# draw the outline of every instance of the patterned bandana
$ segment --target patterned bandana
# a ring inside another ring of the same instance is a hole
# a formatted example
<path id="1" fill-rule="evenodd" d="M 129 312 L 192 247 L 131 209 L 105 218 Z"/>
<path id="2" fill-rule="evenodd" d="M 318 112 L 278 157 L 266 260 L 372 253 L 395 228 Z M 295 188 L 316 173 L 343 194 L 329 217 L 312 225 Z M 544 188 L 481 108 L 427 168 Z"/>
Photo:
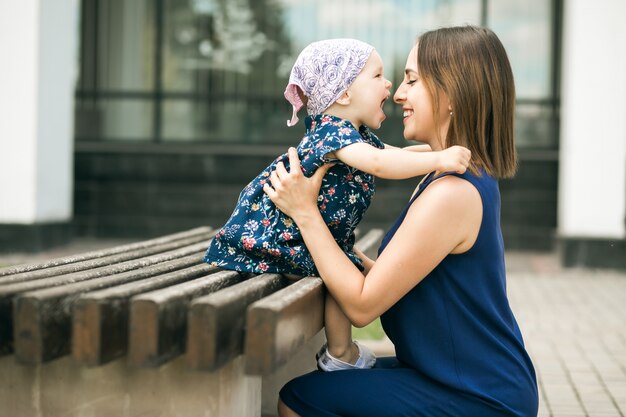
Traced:
<path id="1" fill-rule="evenodd" d="M 353 39 L 330 39 L 311 43 L 299 55 L 292 69 L 287 87 L 284 94 L 286 99 L 293 105 L 292 119 L 286 122 L 288 126 L 294 126 L 298 121 L 297 112 L 305 105 L 298 94 L 298 88 L 307 98 L 307 111 L 310 116 L 322 113 L 344 93 L 354 81 L 365 65 L 374 47 L 363 42 Z"/>

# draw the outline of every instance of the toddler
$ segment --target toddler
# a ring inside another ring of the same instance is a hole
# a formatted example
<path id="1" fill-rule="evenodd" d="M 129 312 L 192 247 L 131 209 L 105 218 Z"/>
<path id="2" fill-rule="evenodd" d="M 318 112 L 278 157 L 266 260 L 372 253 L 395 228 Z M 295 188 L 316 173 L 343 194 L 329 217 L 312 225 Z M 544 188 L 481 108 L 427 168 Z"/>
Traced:
<path id="1" fill-rule="evenodd" d="M 293 127 L 298 121 L 297 112 L 306 105 L 308 115 L 305 120 L 306 131 L 297 148 L 303 174 L 310 177 L 321 165 L 331 162 L 335 164 L 325 175 L 318 199 L 318 206 L 336 241 L 356 266 L 363 270 L 363 265 L 354 246 L 355 238 L 354 231 L 368 207 L 375 190 L 374 178 L 405 179 L 435 171 L 453 171 L 464 173 L 471 157 L 468 149 L 455 146 L 439 152 L 431 152 L 427 145 L 398 148 L 383 144 L 369 129 L 378 129 L 385 118 L 382 106 L 390 96 L 391 83 L 384 78 L 382 59 L 371 45 L 352 39 L 332 39 L 312 43 L 301 52 L 292 69 L 284 97 L 293 105 L 292 118 L 286 124 Z M 214 238 L 205 256 L 205 261 L 220 268 L 253 273 L 280 273 L 292 278 L 319 275 L 294 221 L 279 211 L 262 190 L 279 161 L 289 166 L 288 154 L 282 154 L 243 189 L 231 217 Z M 325 371 L 373 367 L 375 355 L 364 346 L 351 340 L 351 323 L 328 293 L 325 310 L 325 328 L 327 341 L 318 354 L 318 367 Z"/>

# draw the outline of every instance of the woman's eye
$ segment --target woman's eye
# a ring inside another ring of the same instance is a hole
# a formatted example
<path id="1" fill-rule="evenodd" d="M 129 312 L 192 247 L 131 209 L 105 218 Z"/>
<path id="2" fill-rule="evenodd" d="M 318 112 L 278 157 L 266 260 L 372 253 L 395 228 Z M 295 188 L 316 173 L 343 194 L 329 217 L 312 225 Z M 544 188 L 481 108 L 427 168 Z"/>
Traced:
<path id="1" fill-rule="evenodd" d="M 417 80 L 408 80 L 407 83 L 409 85 L 413 85 Z"/>

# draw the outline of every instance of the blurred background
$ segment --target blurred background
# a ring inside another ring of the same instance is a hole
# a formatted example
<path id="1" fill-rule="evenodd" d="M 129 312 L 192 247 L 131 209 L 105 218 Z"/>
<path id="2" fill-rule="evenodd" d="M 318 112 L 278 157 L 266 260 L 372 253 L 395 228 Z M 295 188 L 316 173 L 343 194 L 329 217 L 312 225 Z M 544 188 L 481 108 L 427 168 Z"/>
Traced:
<path id="1" fill-rule="evenodd" d="M 420 32 L 442 26 L 468 24 L 487 26 L 496 32 L 509 52 L 517 89 L 516 137 L 520 166 L 516 178 L 501 181 L 503 231 L 506 249 L 558 253 L 561 264 L 626 269 L 625 211 L 626 185 L 626 30 L 620 19 L 626 16 L 626 3 L 620 0 L 599 0 L 592 5 L 582 0 L 139 0 L 64 0 L 60 2 L 0 0 L 0 246 L 0 252 L 36 252 L 80 238 L 140 239 L 204 225 L 221 226 L 230 215 L 241 188 L 279 154 L 300 140 L 304 127 L 285 127 L 292 110 L 283 95 L 291 66 L 301 49 L 312 41 L 337 37 L 359 38 L 375 46 L 384 60 L 386 76 L 396 86 L 401 82 L 406 56 Z M 416 181 L 380 181 L 374 202 L 361 228 L 387 227 L 403 207 Z M 401 110 L 390 101 L 385 106 L 387 118 L 378 135 L 389 144 L 403 146 Z"/>

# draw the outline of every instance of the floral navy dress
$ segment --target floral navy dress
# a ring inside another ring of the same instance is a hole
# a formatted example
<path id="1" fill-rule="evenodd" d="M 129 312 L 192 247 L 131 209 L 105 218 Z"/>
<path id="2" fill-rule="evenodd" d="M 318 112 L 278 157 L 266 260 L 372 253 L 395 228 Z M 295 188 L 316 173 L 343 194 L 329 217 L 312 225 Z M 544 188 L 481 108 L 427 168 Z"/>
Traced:
<path id="1" fill-rule="evenodd" d="M 281 160 L 289 168 L 288 154 L 283 154 L 247 185 L 240 194 L 236 207 L 230 218 L 212 241 L 204 258 L 206 262 L 224 269 L 256 273 L 272 272 L 308 276 L 317 276 L 318 272 L 294 221 L 280 211 L 263 191 L 263 185 L 268 182 L 270 174 Z M 305 121 L 306 132 L 297 149 L 304 174 L 309 177 L 321 166 L 329 162 L 336 163 L 324 177 L 318 198 L 318 207 L 337 243 L 356 266 L 362 269 L 362 261 L 353 253 L 354 231 L 369 206 L 375 190 L 374 176 L 347 165 L 336 159 L 330 158 L 326 155 L 354 143 L 366 143 L 381 149 L 385 146 L 369 129 L 363 126 L 358 130 L 347 120 L 328 115 L 307 116 Z"/>

